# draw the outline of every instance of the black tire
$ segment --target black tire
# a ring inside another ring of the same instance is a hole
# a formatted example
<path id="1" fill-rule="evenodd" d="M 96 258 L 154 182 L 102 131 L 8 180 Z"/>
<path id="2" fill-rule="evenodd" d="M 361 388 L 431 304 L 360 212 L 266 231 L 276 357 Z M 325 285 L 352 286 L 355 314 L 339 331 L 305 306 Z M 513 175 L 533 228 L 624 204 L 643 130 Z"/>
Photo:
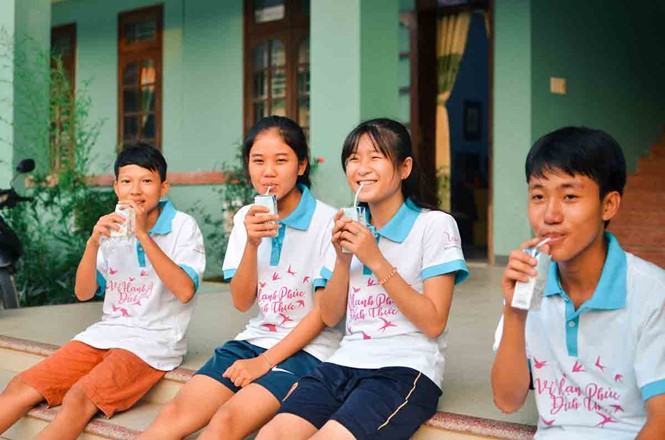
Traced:
<path id="1" fill-rule="evenodd" d="M 19 307 L 19 300 L 12 276 L 7 268 L 0 268 L 0 298 L 3 305 L 5 309 L 14 309 Z"/>

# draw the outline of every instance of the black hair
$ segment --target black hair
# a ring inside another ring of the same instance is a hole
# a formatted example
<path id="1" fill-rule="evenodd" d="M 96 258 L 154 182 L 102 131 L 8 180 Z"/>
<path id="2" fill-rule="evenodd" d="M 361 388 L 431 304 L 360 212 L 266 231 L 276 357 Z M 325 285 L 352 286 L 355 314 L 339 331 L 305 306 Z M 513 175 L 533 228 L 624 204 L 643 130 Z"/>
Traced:
<path id="1" fill-rule="evenodd" d="M 296 183 L 311 187 L 310 172 L 310 153 L 306 137 L 302 128 L 294 121 L 286 117 L 274 116 L 265 117 L 258 121 L 249 131 L 242 147 L 242 155 L 245 172 L 248 173 L 249 159 L 250 151 L 257 137 L 265 131 L 274 129 L 278 131 L 283 141 L 295 152 L 299 163 L 306 160 L 307 164 L 303 175 L 298 176 Z"/>
<path id="2" fill-rule="evenodd" d="M 439 210 L 439 201 L 436 192 L 426 185 L 423 173 L 413 153 L 411 138 L 406 128 L 400 123 L 394 120 L 386 118 L 378 118 L 363 122 L 353 129 L 345 139 L 341 155 L 342 166 L 345 172 L 347 163 L 349 157 L 356 152 L 361 138 L 366 135 L 373 144 L 375 148 L 392 161 L 396 168 L 408 158 L 412 158 L 412 169 L 410 175 L 402 181 L 401 188 L 404 199 L 411 199 L 414 204 L 421 208 Z"/>
<path id="3" fill-rule="evenodd" d="M 162 182 L 166 181 L 167 165 L 166 161 L 160 151 L 150 144 L 140 142 L 126 147 L 118 154 L 114 166 L 114 170 L 116 181 L 118 177 L 119 168 L 129 165 L 135 165 L 149 170 L 158 172 Z"/>
<path id="4" fill-rule="evenodd" d="M 623 152 L 617 141 L 605 131 L 583 127 L 571 127 L 562 128 L 545 135 L 535 142 L 528 154 L 525 165 L 525 169 L 527 184 L 531 177 L 543 178 L 547 172 L 560 171 L 572 176 L 579 175 L 587 176 L 599 185 L 599 196 L 601 200 L 609 193 L 615 191 L 622 195 L 626 180 L 626 165 Z"/>

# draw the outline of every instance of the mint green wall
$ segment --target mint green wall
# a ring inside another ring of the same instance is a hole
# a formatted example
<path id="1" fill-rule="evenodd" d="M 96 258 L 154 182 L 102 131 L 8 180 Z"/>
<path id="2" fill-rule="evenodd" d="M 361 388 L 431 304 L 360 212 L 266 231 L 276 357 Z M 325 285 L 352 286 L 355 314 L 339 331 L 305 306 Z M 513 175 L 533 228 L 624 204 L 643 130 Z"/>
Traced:
<path id="1" fill-rule="evenodd" d="M 624 150 L 630 170 L 635 168 L 637 157 L 647 153 L 651 143 L 658 139 L 665 123 L 665 66 L 661 55 L 665 42 L 665 28 L 661 25 L 665 14 L 665 5 L 657 0 L 642 2 L 639 7 L 628 7 L 621 1 L 590 0 L 583 2 L 568 0 L 553 2 L 546 0 L 496 0 L 495 5 L 494 102 L 493 182 L 494 186 L 494 255 L 505 256 L 531 234 L 526 217 L 527 194 L 523 166 L 530 145 L 543 134 L 566 125 L 585 125 L 606 130 L 618 139 Z M 556 95 L 549 93 L 549 80 L 551 76 L 567 78 L 567 95 Z"/>
<path id="2" fill-rule="evenodd" d="M 48 85 L 46 81 L 48 77 L 48 61 L 38 53 L 49 48 L 50 35 L 49 26 L 51 9 L 49 0 L 4 0 L 0 5 L 0 26 L 2 34 L 2 62 L 0 62 L 0 187 L 6 187 L 13 172 L 13 164 L 25 156 L 35 156 L 35 147 L 37 143 L 45 144 L 47 140 L 46 131 L 41 135 L 32 130 L 36 120 L 42 120 L 45 128 L 48 120 Z M 21 52 L 20 57 L 33 68 L 42 71 L 32 76 L 27 76 L 15 70 L 13 62 L 15 48 Z M 26 36 L 31 39 L 26 43 Z"/>
<path id="3" fill-rule="evenodd" d="M 165 0 L 164 6 L 163 89 L 162 150 L 168 162 L 170 171 L 208 171 L 217 169 L 222 162 L 233 160 L 242 138 L 242 38 L 243 0 Z M 150 0 L 120 0 L 112 1 L 69 0 L 53 5 L 53 25 L 77 22 L 77 86 L 83 86 L 83 82 L 90 81 L 89 90 L 92 99 L 91 120 L 106 120 L 93 153 L 96 158 L 93 167 L 95 173 L 109 173 L 114 159 L 117 138 L 117 51 L 118 13 L 156 4 Z M 211 186 L 183 186 L 172 188 L 169 197 L 179 209 L 194 214 L 205 234 L 211 228 L 203 223 L 203 213 L 209 213 L 219 217 L 218 197 Z M 221 250 L 208 247 L 207 275 L 221 274 Z"/>
<path id="4" fill-rule="evenodd" d="M 560 0 L 556 2 L 545 0 L 534 0 L 532 4 L 532 76 L 533 140 L 554 129 L 567 125 L 585 125 L 606 130 L 616 138 L 625 151 L 629 167 L 634 170 L 637 157 L 647 153 L 651 143 L 659 139 L 665 120 L 665 62 L 662 57 L 665 46 L 665 4 L 660 0 L 647 0 L 629 7 L 621 0 Z M 549 93 L 549 79 L 552 75 L 567 78 L 567 94 L 563 96 Z"/>
<path id="5" fill-rule="evenodd" d="M 319 168 L 314 179 L 314 192 L 325 201 L 336 206 L 351 204 L 352 196 L 342 172 L 339 158 L 343 141 L 350 130 L 362 120 L 380 116 L 398 117 L 398 24 L 399 4 L 398 0 L 337 0 L 333 1 L 313 1 L 311 5 L 310 39 L 311 61 L 311 147 L 314 154 L 323 156 L 327 161 Z"/>
<path id="6" fill-rule="evenodd" d="M 234 157 L 236 146 L 242 139 L 242 0 L 226 0 L 222 2 L 214 0 L 165 0 L 164 5 L 164 28 L 162 148 L 172 171 L 185 171 L 212 170 L 215 165 Z M 118 13 L 159 3 L 152 0 L 120 0 L 112 1 L 70 0 L 53 5 L 53 25 L 77 22 L 77 82 L 92 81 L 89 88 L 93 103 L 91 118 L 95 120 L 104 119 L 105 123 L 95 151 L 99 158 L 95 164 L 97 172 L 107 172 L 114 158 L 117 139 L 117 51 Z"/>
<path id="7" fill-rule="evenodd" d="M 493 116 L 493 239 L 495 255 L 506 255 L 520 243 L 529 237 L 529 226 L 526 216 L 526 190 L 521 166 L 531 145 L 532 134 L 531 121 L 532 116 L 531 97 L 531 34 L 530 3 L 523 0 L 497 0 L 495 4 L 494 69 L 493 97 L 494 101 Z"/>

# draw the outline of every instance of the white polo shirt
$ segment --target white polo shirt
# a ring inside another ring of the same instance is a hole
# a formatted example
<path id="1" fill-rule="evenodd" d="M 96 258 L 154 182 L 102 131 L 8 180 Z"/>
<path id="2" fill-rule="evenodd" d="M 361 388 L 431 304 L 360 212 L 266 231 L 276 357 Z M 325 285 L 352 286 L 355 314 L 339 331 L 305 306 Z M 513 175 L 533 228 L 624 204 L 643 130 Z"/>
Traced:
<path id="1" fill-rule="evenodd" d="M 351 263 L 346 318 L 346 331 L 340 347 L 328 361 L 349 367 L 371 369 L 386 367 L 407 367 L 420 371 L 441 388 L 443 378 L 447 340 L 447 329 L 436 339 L 430 338 L 420 331 L 395 305 L 375 276 L 354 256 Z M 468 273 L 464 259 L 457 225 L 451 216 L 441 211 L 420 210 L 411 200 L 407 200 L 388 223 L 378 231 L 369 226 L 375 234 L 380 251 L 391 264 L 396 267 L 400 275 L 413 289 L 422 294 L 424 279 L 455 272 L 455 282 L 459 283 L 467 277 Z M 327 261 L 322 273 L 325 279 L 331 279 L 335 258 L 334 253 Z"/>
<path id="2" fill-rule="evenodd" d="M 156 273 L 139 242 L 134 238 L 122 246 L 100 247 L 97 258 L 97 279 L 99 286 L 98 294 L 105 294 L 102 320 L 73 338 L 99 349 L 121 348 L 132 352 L 154 368 L 165 371 L 174 369 L 181 363 L 186 350 L 185 336 L 194 307 L 196 297 L 186 304 L 181 303 L 165 285 Z M 197 290 L 205 268 L 205 250 L 202 235 L 194 218 L 175 209 L 171 202 L 163 200 L 161 213 L 149 234 L 163 252 L 189 275 Z"/>
<path id="3" fill-rule="evenodd" d="M 315 288 L 325 286 L 326 279 L 318 278 L 326 253 L 334 252 L 330 241 L 335 209 L 315 199 L 307 187 L 299 185 L 302 195 L 298 205 L 290 215 L 278 222 L 281 226 L 277 237 L 262 240 L 257 251 L 258 281 L 257 300 L 260 314 L 250 320 L 244 331 L 237 335 L 236 340 L 243 340 L 260 347 L 268 349 L 280 342 L 310 311 L 314 304 Z M 244 220 L 251 204 L 240 209 L 234 217 L 234 224 L 230 237 L 223 265 L 224 276 L 227 280 L 233 277 L 241 261 L 247 239 Z M 326 360 L 339 345 L 342 332 L 331 328 L 326 328 L 303 349 L 320 360 Z"/>
<path id="4" fill-rule="evenodd" d="M 536 439 L 634 439 L 646 421 L 645 401 L 654 396 L 665 393 L 665 270 L 623 251 L 613 234 L 607 233 L 608 251 L 600 279 L 592 297 L 576 310 L 572 302 L 561 286 L 556 263 L 551 266 L 540 311 L 529 311 L 526 325 L 526 343 L 539 417 Z M 497 345 L 500 340 L 500 332 L 497 332 Z"/>

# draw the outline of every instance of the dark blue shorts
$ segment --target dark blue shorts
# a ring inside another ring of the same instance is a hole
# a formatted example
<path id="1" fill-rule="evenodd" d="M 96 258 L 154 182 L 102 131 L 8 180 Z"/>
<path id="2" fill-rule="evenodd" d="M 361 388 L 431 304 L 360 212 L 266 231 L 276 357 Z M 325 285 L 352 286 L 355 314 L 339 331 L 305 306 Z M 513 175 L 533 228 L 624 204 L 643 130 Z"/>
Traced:
<path id="1" fill-rule="evenodd" d="M 280 363 L 274 368 L 253 382 L 264 387 L 276 397 L 278 401 L 282 401 L 292 386 L 303 376 L 313 371 L 320 362 L 317 358 L 302 350 Z M 219 382 L 234 392 L 238 392 L 241 388 L 234 385 L 229 379 L 222 377 L 223 374 L 235 361 L 254 358 L 267 350 L 244 341 L 232 340 L 215 349 L 214 355 L 194 374 L 206 375 Z"/>
<path id="2" fill-rule="evenodd" d="M 389 367 L 378 369 L 359 369 L 346 367 L 330 363 L 322 363 L 310 374 L 302 378 L 293 392 L 285 399 L 279 412 L 293 414 L 307 420 L 319 429 L 329 420 L 335 420 L 344 426 L 358 439 L 364 440 L 375 439 L 409 439 L 421 424 L 435 414 L 441 392 L 440 388 L 426 376 L 415 370 L 403 367 Z"/>

